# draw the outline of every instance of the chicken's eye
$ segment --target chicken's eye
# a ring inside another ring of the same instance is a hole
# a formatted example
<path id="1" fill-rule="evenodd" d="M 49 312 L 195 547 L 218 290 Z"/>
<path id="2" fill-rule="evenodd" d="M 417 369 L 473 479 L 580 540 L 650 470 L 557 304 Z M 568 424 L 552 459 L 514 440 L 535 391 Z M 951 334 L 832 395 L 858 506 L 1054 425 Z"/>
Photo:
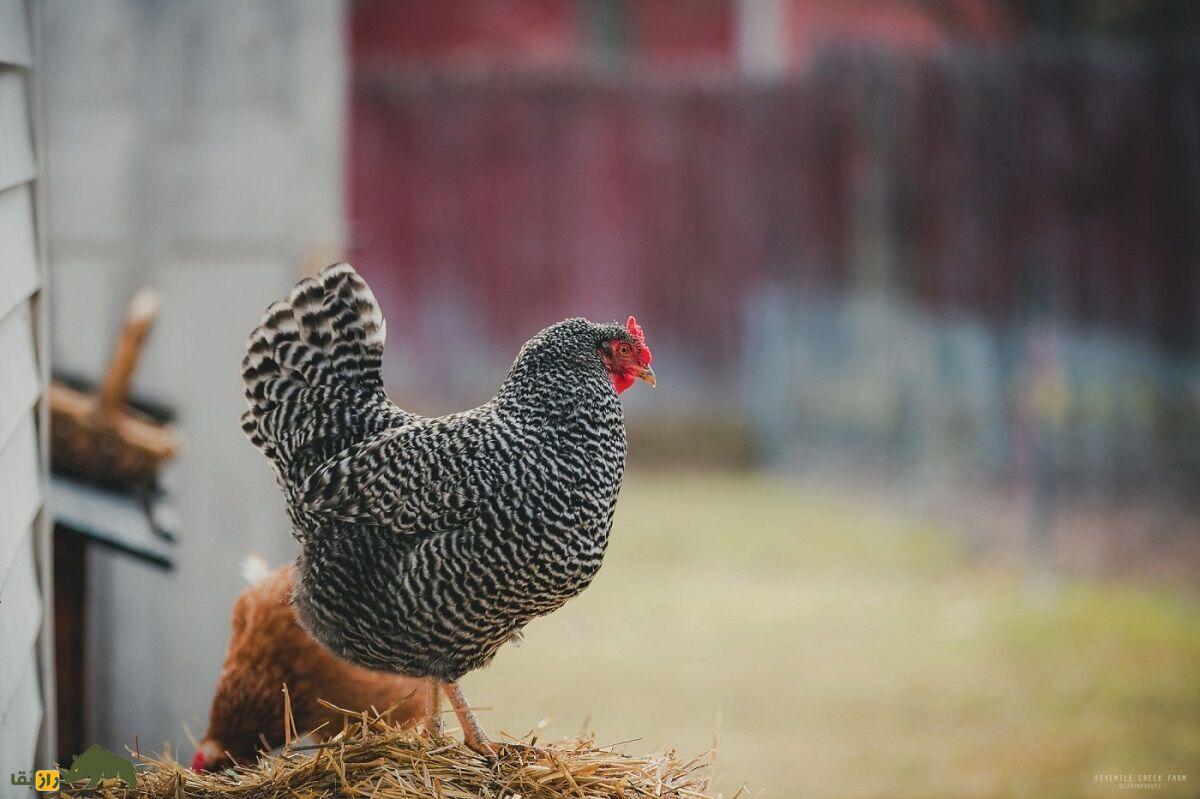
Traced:
<path id="1" fill-rule="evenodd" d="M 621 358 L 627 358 L 631 356 L 633 352 L 632 346 L 626 342 L 618 342 L 614 348 L 614 353 Z"/>

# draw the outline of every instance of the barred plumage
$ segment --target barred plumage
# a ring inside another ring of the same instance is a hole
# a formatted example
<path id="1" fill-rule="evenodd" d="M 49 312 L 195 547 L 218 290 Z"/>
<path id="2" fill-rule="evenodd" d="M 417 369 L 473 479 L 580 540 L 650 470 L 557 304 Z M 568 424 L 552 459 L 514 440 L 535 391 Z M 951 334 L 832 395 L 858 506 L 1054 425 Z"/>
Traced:
<path id="1" fill-rule="evenodd" d="M 627 327 L 572 318 L 542 330 L 523 346 L 497 395 L 479 408 L 434 419 L 405 412 L 387 400 L 379 373 L 385 323 L 368 286 L 348 264 L 334 264 L 314 279 L 300 281 L 287 300 L 273 304 L 249 339 L 243 370 L 248 406 L 242 428 L 275 466 L 301 550 L 293 604 L 304 627 L 337 655 L 360 666 L 450 682 L 483 665 L 530 620 L 553 610 L 587 587 L 602 563 L 625 462 L 626 438 L 618 395 L 617 369 L 652 380 L 648 352 L 632 319 Z"/>

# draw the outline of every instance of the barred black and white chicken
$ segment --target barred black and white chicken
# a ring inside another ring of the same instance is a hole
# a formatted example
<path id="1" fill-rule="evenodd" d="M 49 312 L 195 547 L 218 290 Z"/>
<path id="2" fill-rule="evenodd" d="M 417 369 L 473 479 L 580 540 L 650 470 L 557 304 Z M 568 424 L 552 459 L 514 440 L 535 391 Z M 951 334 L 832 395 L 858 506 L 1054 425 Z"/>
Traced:
<path id="1" fill-rule="evenodd" d="M 401 410 L 386 397 L 380 372 L 386 325 L 371 290 L 349 264 L 338 263 L 299 283 L 286 300 L 272 304 L 249 339 L 243 369 L 248 405 L 241 427 L 274 466 L 301 551 L 292 602 L 301 625 L 337 656 L 359 666 L 434 680 L 450 699 L 470 747 L 486 754 L 495 750 L 471 712 L 456 682 L 466 673 L 483 666 L 531 620 L 555 610 L 586 587 L 600 568 L 622 479 L 627 442 L 618 395 L 640 378 L 654 385 L 650 351 L 633 316 L 624 326 L 571 318 L 540 331 L 522 347 L 495 398 L 472 410 L 432 419 Z"/>

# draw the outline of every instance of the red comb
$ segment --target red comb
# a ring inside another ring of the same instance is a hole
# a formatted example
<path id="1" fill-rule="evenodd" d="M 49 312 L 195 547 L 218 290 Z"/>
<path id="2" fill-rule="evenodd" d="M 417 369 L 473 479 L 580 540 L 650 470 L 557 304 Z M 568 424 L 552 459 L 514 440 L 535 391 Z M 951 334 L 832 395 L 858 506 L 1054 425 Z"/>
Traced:
<path id="1" fill-rule="evenodd" d="M 626 325 L 627 332 L 635 338 L 639 343 L 644 345 L 645 342 L 643 330 L 638 324 L 635 317 L 631 315 L 628 318 Z"/>
<path id="2" fill-rule="evenodd" d="M 649 366 L 652 360 L 652 354 L 649 347 L 646 345 L 643 330 L 637 322 L 635 317 L 631 315 L 628 318 L 626 325 L 627 332 L 637 341 L 641 349 L 638 360 L 644 366 Z"/>

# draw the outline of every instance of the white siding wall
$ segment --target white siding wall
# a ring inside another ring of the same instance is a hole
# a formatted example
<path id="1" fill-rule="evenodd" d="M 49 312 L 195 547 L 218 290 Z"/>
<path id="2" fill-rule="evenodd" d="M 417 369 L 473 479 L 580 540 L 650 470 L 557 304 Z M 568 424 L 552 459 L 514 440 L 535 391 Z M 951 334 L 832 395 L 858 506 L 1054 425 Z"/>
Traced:
<path id="1" fill-rule="evenodd" d="M 243 403 L 239 372 L 244 340 L 266 305 L 288 289 L 307 260 L 334 256 L 342 239 L 343 9 L 328 0 L 89 0 L 43 0 L 41 34 L 47 151 L 54 367 L 94 377 L 107 356 L 124 305 L 139 286 L 152 284 L 163 294 L 162 311 L 134 387 L 176 407 L 188 448 L 168 476 L 183 521 L 177 572 L 164 574 L 120 556 L 93 555 L 91 741 L 117 751 L 138 736 L 143 751 L 186 740 L 185 729 L 201 733 L 226 643 L 231 602 L 242 587 L 237 564 L 252 549 L 279 563 L 295 555 L 280 500 L 267 464 L 243 439 L 238 422 Z"/>
<path id="2" fill-rule="evenodd" d="M 38 639 L 44 615 L 37 566 L 44 557 L 44 539 L 39 522 L 44 490 L 36 407 L 42 384 L 36 348 L 35 307 L 40 278 L 34 208 L 34 180 L 36 173 L 30 99 L 32 58 L 28 8 L 23 0 L 0 0 L 0 779 L 7 781 L 9 772 L 34 768 L 36 747 L 43 720 L 42 683 Z"/>

